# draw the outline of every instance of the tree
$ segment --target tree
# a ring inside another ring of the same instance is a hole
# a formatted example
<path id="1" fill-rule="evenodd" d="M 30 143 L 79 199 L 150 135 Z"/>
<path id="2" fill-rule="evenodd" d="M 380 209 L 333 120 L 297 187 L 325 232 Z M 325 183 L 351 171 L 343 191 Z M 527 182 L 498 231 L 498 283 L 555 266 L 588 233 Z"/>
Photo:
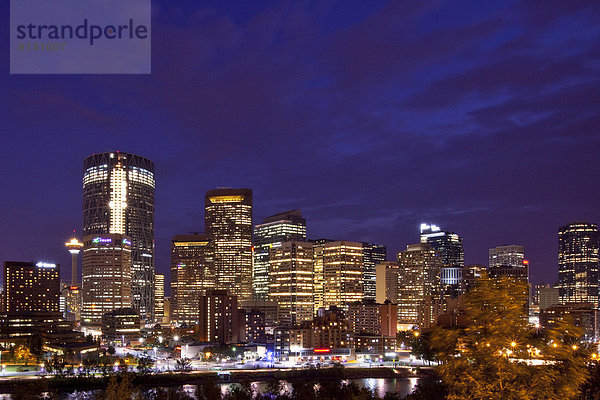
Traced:
<path id="1" fill-rule="evenodd" d="M 221 399 L 221 388 L 217 384 L 213 378 L 209 377 L 201 384 L 197 386 L 196 393 L 196 398 L 199 400 L 214 400 Z"/>
<path id="2" fill-rule="evenodd" d="M 110 356 L 114 355 L 116 351 L 114 345 L 113 347 L 112 345 L 108 347 L 107 352 Z"/>
<path id="3" fill-rule="evenodd" d="M 176 359 L 175 367 L 175 371 L 180 372 L 187 372 L 191 371 L 191 364 L 190 359 L 186 358 L 181 358 L 177 360 Z"/>
<path id="4" fill-rule="evenodd" d="M 541 334 L 528 324 L 524 311 L 523 294 L 527 292 L 526 284 L 506 278 L 494 279 L 483 275 L 472 290 L 465 295 L 464 310 L 470 322 L 469 327 L 462 329 L 435 328 L 430 343 L 440 364 L 437 370 L 448 389 L 448 400 L 455 400 L 467 398 L 475 400 L 497 398 L 507 400 L 559 399 L 564 400 L 575 398 L 580 386 L 587 376 L 586 365 L 589 355 L 587 349 L 577 343 L 582 334 L 581 330 L 567 320 L 558 320 L 554 327 L 545 331 Z M 543 359 L 543 365 L 529 365 L 526 360 L 536 356 Z"/>
<path id="5" fill-rule="evenodd" d="M 100 393 L 95 398 L 99 400 L 120 400 L 131 399 L 139 396 L 139 392 L 133 385 L 133 374 L 129 373 L 124 373 L 118 377 L 113 375 L 109 380 L 106 390 Z"/>
<path id="6" fill-rule="evenodd" d="M 138 359 L 137 364 L 137 369 L 140 375 L 145 375 L 149 374 L 154 363 L 150 357 L 142 357 Z"/>

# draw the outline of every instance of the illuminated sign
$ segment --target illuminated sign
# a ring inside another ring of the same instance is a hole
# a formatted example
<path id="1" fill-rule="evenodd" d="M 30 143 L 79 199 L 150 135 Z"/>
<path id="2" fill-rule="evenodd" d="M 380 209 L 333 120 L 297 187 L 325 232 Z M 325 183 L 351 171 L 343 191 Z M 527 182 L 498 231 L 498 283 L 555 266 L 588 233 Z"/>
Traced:
<path id="1" fill-rule="evenodd" d="M 111 243 L 112 241 L 112 239 L 111 238 L 107 238 L 97 237 L 92 240 L 92 243 Z"/>
<path id="2" fill-rule="evenodd" d="M 130 245 L 129 246 L 131 245 L 131 241 L 127 239 L 123 239 L 122 243 L 126 245 Z"/>
<path id="3" fill-rule="evenodd" d="M 209 200 L 213 203 L 227 203 L 240 202 L 244 200 L 246 196 L 240 195 L 223 195 L 219 196 L 213 196 L 209 197 Z"/>
<path id="4" fill-rule="evenodd" d="M 39 262 L 36 265 L 37 267 L 42 268 L 56 268 L 56 264 L 51 263 Z"/>
<path id="5" fill-rule="evenodd" d="M 523 260 L 523 265 L 528 265 L 529 263 L 529 261 L 527 260 Z"/>
<path id="6" fill-rule="evenodd" d="M 328 348 L 315 348 L 313 351 L 316 353 L 329 353 L 331 350 Z"/>

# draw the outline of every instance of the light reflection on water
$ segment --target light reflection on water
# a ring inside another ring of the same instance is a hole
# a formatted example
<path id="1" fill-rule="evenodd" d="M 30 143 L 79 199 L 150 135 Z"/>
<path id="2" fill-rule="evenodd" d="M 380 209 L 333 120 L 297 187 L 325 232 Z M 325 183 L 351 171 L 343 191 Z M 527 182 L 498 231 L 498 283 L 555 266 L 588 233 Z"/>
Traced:
<path id="1" fill-rule="evenodd" d="M 394 378 L 390 379 L 382 378 L 366 378 L 362 379 L 351 379 L 342 381 L 343 385 L 352 382 L 361 387 L 365 387 L 376 392 L 382 398 L 387 392 L 397 393 L 404 397 L 413 392 L 419 380 L 418 378 Z M 95 394 L 99 391 L 95 390 L 93 391 L 76 391 L 68 393 L 59 393 L 59 400 L 72 400 L 93 399 Z M 269 383 L 265 381 L 255 381 L 250 384 L 253 393 L 267 393 L 269 388 Z M 220 383 L 221 394 L 225 395 L 233 387 L 240 384 L 236 383 Z M 188 394 L 195 397 L 196 385 L 183 385 L 182 389 Z M 281 388 L 283 392 L 292 393 L 292 383 L 284 381 Z M 11 400 L 10 394 L 0 394 L 0 400 Z"/>

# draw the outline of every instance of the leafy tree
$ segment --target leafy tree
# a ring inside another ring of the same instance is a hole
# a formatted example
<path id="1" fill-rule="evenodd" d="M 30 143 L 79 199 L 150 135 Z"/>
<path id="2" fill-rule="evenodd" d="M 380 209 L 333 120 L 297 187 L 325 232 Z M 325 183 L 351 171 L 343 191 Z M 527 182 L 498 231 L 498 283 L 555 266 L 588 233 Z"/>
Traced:
<path id="1" fill-rule="evenodd" d="M 448 400 L 468 399 L 486 399 L 522 400 L 545 399 L 573 399 L 577 395 L 580 384 L 586 379 L 587 373 L 585 366 L 590 353 L 577 343 L 582 334 L 581 330 L 567 321 L 557 321 L 554 327 L 540 335 L 528 324 L 524 311 L 523 295 L 528 292 L 526 285 L 506 278 L 494 279 L 484 276 L 478 280 L 475 288 L 465 295 L 464 310 L 471 323 L 466 329 L 451 329 L 435 328 L 430 343 L 440 363 L 437 370 L 448 389 Z M 537 355 L 543 357 L 544 365 L 529 365 L 526 360 Z"/>
<path id="2" fill-rule="evenodd" d="M 191 371 L 191 363 L 190 359 L 186 358 L 181 358 L 175 361 L 175 371 L 180 372 L 187 372 Z"/>
<path id="3" fill-rule="evenodd" d="M 139 396 L 139 392 L 133 385 L 133 374 L 129 373 L 124 373 L 118 377 L 113 375 L 109 380 L 107 387 L 104 391 L 99 393 L 96 397 L 97 400 L 122 400 L 131 399 Z"/>
<path id="4" fill-rule="evenodd" d="M 107 352 L 110 356 L 114 355 L 116 351 L 115 347 L 111 345 L 111 346 L 108 347 Z"/>
<path id="5" fill-rule="evenodd" d="M 149 374 L 152 368 L 154 363 L 153 360 L 149 357 L 142 357 L 138 359 L 137 365 L 137 369 L 140 375 L 145 375 Z"/>

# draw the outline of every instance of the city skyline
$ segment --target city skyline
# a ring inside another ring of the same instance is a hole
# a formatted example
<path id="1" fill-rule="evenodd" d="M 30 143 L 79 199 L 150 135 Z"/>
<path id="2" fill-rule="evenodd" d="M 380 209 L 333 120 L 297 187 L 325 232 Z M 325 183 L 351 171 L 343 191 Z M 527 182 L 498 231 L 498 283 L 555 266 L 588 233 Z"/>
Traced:
<path id="1" fill-rule="evenodd" d="M 598 109 L 597 25 L 593 19 L 600 6 L 591 2 L 570 2 L 549 7 L 529 2 L 442 3 L 420 2 L 419 6 L 384 2 L 336 2 L 326 5 L 276 3 L 246 4 L 232 9 L 219 2 L 182 1 L 175 4 L 160 0 L 154 2 L 152 75 L 19 76 L 4 74 L 0 79 L 3 96 L 0 109 L 8 150 L 0 163 L 4 172 L 0 184 L 12 192 L 0 202 L 1 227 L 0 253 L 4 260 L 49 260 L 67 267 L 70 255 L 63 248 L 74 228 L 81 241 L 81 160 L 91 153 L 118 150 L 143 156 L 156 163 L 156 269 L 169 277 L 170 240 L 172 235 L 203 230 L 202 198 L 207 190 L 223 186 L 253 189 L 254 223 L 283 210 L 300 209 L 307 221 L 309 237 L 385 244 L 390 258 L 418 239 L 418 225 L 432 222 L 464 238 L 465 264 L 486 264 L 488 249 L 505 243 L 525 246 L 533 283 L 557 281 L 558 227 L 577 221 L 599 222 Z M 0 18 L 8 27 L 9 9 L 5 1 Z M 1 43 L 6 65 L 9 43 Z"/>

